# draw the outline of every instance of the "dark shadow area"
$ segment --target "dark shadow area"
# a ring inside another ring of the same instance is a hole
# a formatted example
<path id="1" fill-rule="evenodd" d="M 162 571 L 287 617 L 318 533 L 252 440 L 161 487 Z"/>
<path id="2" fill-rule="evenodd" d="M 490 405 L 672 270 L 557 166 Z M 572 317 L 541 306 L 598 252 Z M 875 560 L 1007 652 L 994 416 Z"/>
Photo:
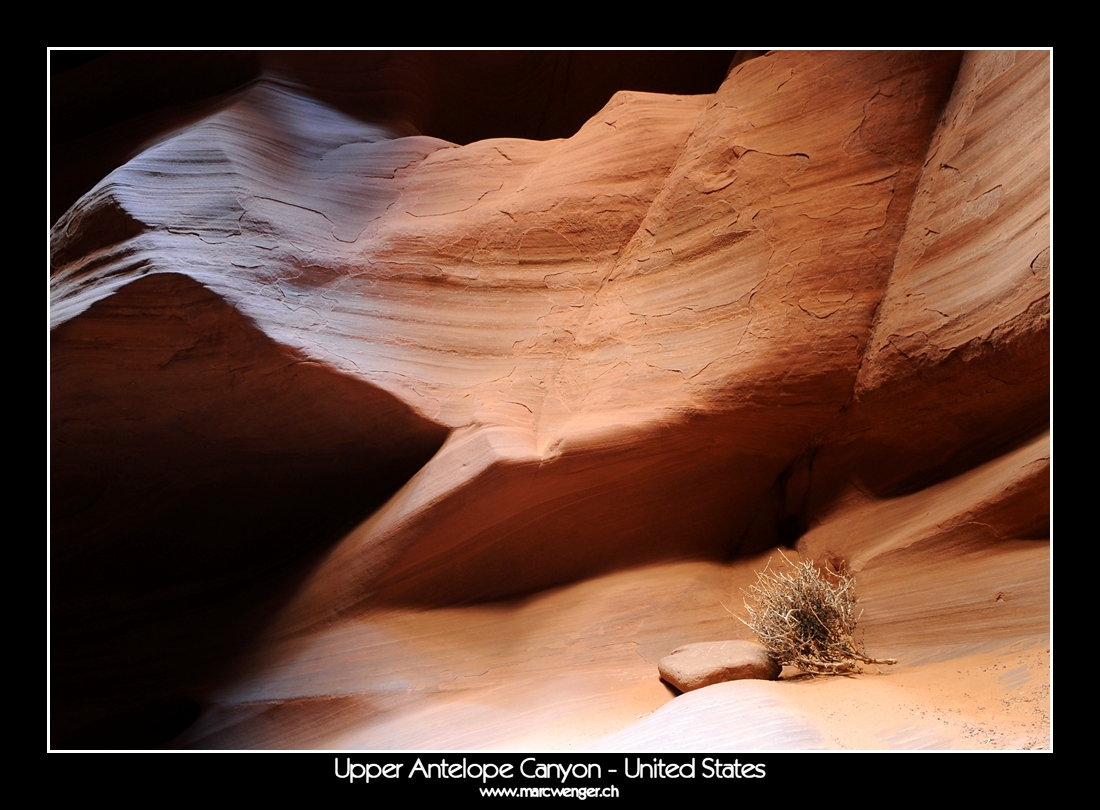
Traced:
<path id="1" fill-rule="evenodd" d="M 850 404 L 831 427 L 823 444 L 810 450 L 798 463 L 808 470 L 799 482 L 798 502 L 809 516 L 827 507 L 853 481 L 876 498 L 898 498 L 955 477 L 1021 447 L 1050 428 L 1050 335 L 1048 327 L 1020 335 L 1011 343 L 968 361 L 955 355 L 910 377 L 896 380 Z"/>
<path id="2" fill-rule="evenodd" d="M 50 76 L 52 77 L 60 73 L 76 69 L 96 59 L 107 55 L 111 51 L 97 50 L 56 50 L 50 52 Z"/>
<path id="3" fill-rule="evenodd" d="M 51 336 L 51 690 L 53 747 L 150 747 L 179 734 L 182 714 L 157 708 L 200 698 L 202 689 L 293 591 L 296 581 L 328 546 L 381 505 L 437 452 L 447 429 L 426 420 L 382 390 L 305 359 L 272 342 L 226 302 L 186 276 L 167 274 L 142 278 L 55 330 Z"/>
<path id="4" fill-rule="evenodd" d="M 688 415 L 679 421 L 639 432 L 624 443 L 600 442 L 563 448 L 560 456 L 528 461 L 503 461 L 464 481 L 431 509 L 412 517 L 403 527 L 404 550 L 377 581 L 368 604 L 376 607 L 421 608 L 489 602 L 527 594 L 634 566 L 691 558 L 725 559 L 740 542 L 756 517 L 770 522 L 771 531 L 760 534 L 761 550 L 775 545 L 775 513 L 768 504 L 767 492 L 806 439 L 799 430 L 824 418 L 831 407 L 825 402 L 776 410 L 766 406 L 743 405 L 734 411 Z M 822 389 L 836 387 L 837 380 L 821 380 Z"/>
<path id="5" fill-rule="evenodd" d="M 158 701 L 139 710 L 94 722 L 70 735 L 64 748 L 73 749 L 152 749 L 177 736 L 192 725 L 199 718 L 200 704 L 188 700 Z"/>

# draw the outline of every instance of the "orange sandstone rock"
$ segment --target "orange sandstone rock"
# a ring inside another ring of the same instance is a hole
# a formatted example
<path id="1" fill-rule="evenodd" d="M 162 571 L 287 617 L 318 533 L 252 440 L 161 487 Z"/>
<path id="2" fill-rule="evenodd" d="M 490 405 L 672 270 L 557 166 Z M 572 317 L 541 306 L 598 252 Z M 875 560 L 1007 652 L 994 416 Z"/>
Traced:
<path id="1" fill-rule="evenodd" d="M 763 647 L 755 642 L 741 641 L 725 641 L 721 642 L 700 642 L 679 647 L 659 662 L 661 678 L 684 693 L 722 682 L 747 679 L 775 680 L 782 671 L 782 667 L 774 661 Z"/>
<path id="2" fill-rule="evenodd" d="M 568 139 L 490 138 L 459 145 L 412 128 L 433 117 L 380 90 L 378 115 L 368 114 L 381 75 L 363 67 L 362 95 L 312 91 L 328 62 L 264 67 L 248 87 L 189 108 L 153 138 L 151 118 L 132 124 L 130 156 L 61 215 L 51 233 L 51 571 L 53 727 L 57 739 L 94 746 L 165 740 L 206 703 L 187 745 L 463 747 L 515 740 L 532 669 L 551 674 L 540 723 L 574 692 L 568 669 L 631 673 L 597 678 L 581 700 L 612 726 L 625 722 L 610 697 L 621 683 L 646 684 L 658 656 L 707 606 L 659 620 L 643 594 L 614 590 L 602 576 L 643 565 L 687 588 L 661 568 L 689 558 L 724 572 L 722 560 L 789 542 L 809 557 L 843 556 L 861 576 L 869 652 L 895 630 L 919 657 L 943 659 L 942 648 L 1045 637 L 1049 516 L 1049 55 L 1043 52 L 775 52 L 736 63 L 717 92 L 698 96 L 619 91 Z M 467 605 L 510 597 L 481 640 L 458 635 Z M 522 598 L 555 586 L 591 582 L 609 596 L 556 594 L 549 615 L 524 609 Z M 461 699 L 463 689 L 500 698 L 501 724 L 482 723 Z M 523 656 L 531 622 L 544 624 L 537 666 Z M 631 693 L 648 712 L 668 694 L 650 683 Z M 393 676 L 328 680 L 320 673 L 376 670 Z M 441 718 L 438 732 L 418 734 L 408 718 Z M 811 722 L 788 738 L 823 745 Z M 451 669 L 469 648 L 473 670 Z"/>

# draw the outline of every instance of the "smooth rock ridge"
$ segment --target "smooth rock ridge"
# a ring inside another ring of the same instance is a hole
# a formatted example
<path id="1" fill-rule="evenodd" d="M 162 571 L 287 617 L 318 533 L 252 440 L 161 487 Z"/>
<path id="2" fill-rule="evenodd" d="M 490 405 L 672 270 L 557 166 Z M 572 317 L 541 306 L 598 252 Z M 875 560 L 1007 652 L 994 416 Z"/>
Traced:
<path id="1" fill-rule="evenodd" d="M 684 693 L 718 683 L 743 679 L 775 680 L 783 668 L 770 657 L 763 645 L 747 641 L 720 641 L 695 643 L 679 647 L 659 662 L 659 670 L 661 678 Z"/>

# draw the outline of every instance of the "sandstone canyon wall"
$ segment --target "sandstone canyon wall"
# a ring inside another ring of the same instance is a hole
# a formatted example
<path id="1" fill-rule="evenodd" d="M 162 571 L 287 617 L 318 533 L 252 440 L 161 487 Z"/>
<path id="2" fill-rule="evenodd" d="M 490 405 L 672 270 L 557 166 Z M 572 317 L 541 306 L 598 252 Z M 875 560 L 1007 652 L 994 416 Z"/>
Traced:
<path id="1" fill-rule="evenodd" d="M 1050 55 L 1045 52 L 773 52 L 735 63 L 714 93 L 617 92 L 570 137 L 541 140 L 491 136 L 456 145 L 418 118 L 366 97 L 345 105 L 269 59 L 246 84 L 169 116 L 141 118 L 133 152 L 61 213 L 50 233 L 51 700 L 54 746 L 162 745 L 202 715 L 180 745 L 249 746 L 477 747 L 498 738 L 394 731 L 387 680 L 421 684 L 459 659 L 518 666 L 489 642 L 453 633 L 490 605 L 519 605 L 493 632 L 518 634 L 531 595 L 635 572 L 721 564 L 785 543 L 814 558 L 840 559 L 866 575 L 868 638 L 927 647 L 930 622 L 956 626 L 955 645 L 1042 639 L 1048 631 L 1050 242 Z M 648 655 L 701 621 L 698 604 L 658 631 L 653 616 L 597 622 L 576 637 L 613 636 Z M 393 641 L 411 621 L 453 628 L 432 653 Z M 546 658 L 554 670 L 596 668 L 593 656 Z M 304 665 L 308 645 L 329 650 L 325 672 Z M 1020 581 L 1007 610 L 998 577 L 1008 570 Z M 339 686 L 328 682 L 340 666 L 363 671 Z M 257 724 L 257 701 L 283 708 Z M 372 63 L 362 74 L 385 87 L 385 71 Z"/>

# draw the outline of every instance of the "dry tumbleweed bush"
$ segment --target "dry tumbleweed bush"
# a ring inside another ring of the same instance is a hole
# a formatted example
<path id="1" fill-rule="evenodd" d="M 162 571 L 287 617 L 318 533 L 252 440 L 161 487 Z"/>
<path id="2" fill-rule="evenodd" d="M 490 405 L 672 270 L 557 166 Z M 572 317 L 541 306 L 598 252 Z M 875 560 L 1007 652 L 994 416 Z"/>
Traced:
<path id="1" fill-rule="evenodd" d="M 740 620 L 752 629 L 773 658 L 782 665 L 792 665 L 805 672 L 820 674 L 838 674 L 862 672 L 857 662 L 872 664 L 895 664 L 895 659 L 872 659 L 865 654 L 861 643 L 855 641 L 853 635 L 862 611 L 855 613 L 854 580 L 845 570 L 821 572 L 810 560 L 792 564 L 793 572 L 768 571 L 768 566 L 758 574 L 758 582 L 750 588 L 745 604 L 750 620 Z"/>

